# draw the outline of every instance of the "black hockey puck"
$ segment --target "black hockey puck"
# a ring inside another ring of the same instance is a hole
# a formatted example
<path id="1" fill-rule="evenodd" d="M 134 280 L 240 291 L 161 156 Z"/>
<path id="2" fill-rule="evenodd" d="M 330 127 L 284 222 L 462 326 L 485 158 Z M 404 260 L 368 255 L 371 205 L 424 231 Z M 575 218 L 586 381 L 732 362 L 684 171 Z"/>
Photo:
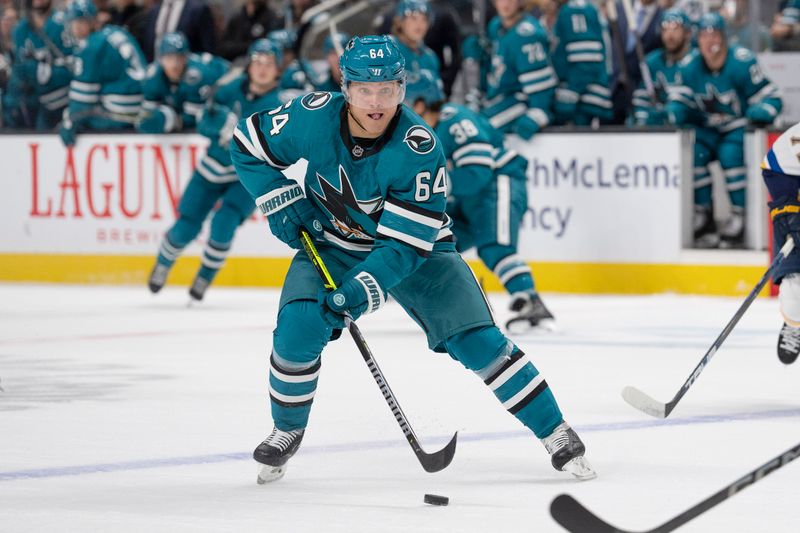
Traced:
<path id="1" fill-rule="evenodd" d="M 432 494 L 424 494 L 424 503 L 431 505 L 438 506 L 447 506 L 449 502 L 449 498 L 445 496 L 436 495 Z"/>

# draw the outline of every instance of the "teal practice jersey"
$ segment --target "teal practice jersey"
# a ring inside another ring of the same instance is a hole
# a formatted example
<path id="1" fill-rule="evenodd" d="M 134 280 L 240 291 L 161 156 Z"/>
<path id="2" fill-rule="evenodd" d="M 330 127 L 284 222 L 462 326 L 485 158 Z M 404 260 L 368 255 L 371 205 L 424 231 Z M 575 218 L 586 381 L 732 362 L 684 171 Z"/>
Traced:
<path id="1" fill-rule="evenodd" d="M 152 111 L 163 105 L 168 106 L 180 117 L 183 129 L 194 129 L 205 105 L 209 90 L 230 68 L 230 63 L 224 59 L 205 53 L 203 54 L 190 54 L 182 77 L 178 83 L 172 83 L 165 74 L 161 65 L 156 61 L 148 67 L 147 76 L 143 84 L 143 91 L 144 97 L 143 108 L 145 112 Z"/>
<path id="2" fill-rule="evenodd" d="M 504 174 L 524 180 L 527 163 L 522 160 L 515 151 L 504 149 L 503 136 L 491 125 L 486 118 L 464 106 L 455 104 L 446 104 L 442 109 L 435 132 L 441 141 L 448 167 L 448 175 L 450 182 L 450 195 L 456 199 L 471 196 L 478 193 L 495 178 L 495 172 L 502 170 Z"/>
<path id="3" fill-rule="evenodd" d="M 423 43 L 415 50 L 408 46 L 399 39 L 394 37 L 394 41 L 401 53 L 405 59 L 405 69 L 409 80 L 417 79 L 421 70 L 428 70 L 437 77 L 440 77 L 440 63 L 438 58 L 434 52 Z"/>
<path id="4" fill-rule="evenodd" d="M 491 67 L 487 79 L 487 93 L 483 111 L 493 126 L 506 132 L 513 131 L 527 138 L 551 122 L 554 91 L 557 84 L 557 79 L 549 57 L 549 40 L 547 32 L 534 17 L 525 14 L 512 28 L 504 28 L 499 17 L 493 18 L 488 27 L 488 37 L 492 45 Z"/>
<path id="5" fill-rule="evenodd" d="M 210 139 L 210 143 L 204 158 L 198 164 L 197 171 L 210 182 L 223 183 L 237 180 L 236 172 L 232 165 L 229 149 L 229 143 L 237 122 L 243 117 L 247 117 L 260 111 L 273 109 L 280 106 L 291 99 L 292 91 L 284 91 L 277 87 L 263 94 L 258 95 L 249 91 L 249 79 L 244 73 L 219 87 L 214 96 L 214 108 L 204 111 L 198 124 L 198 132 Z"/>
<path id="6" fill-rule="evenodd" d="M 281 107 L 256 113 L 238 123 L 231 146 L 231 156 L 240 180 L 264 213 L 268 213 L 287 194 L 294 194 L 293 181 L 286 178 L 281 171 L 302 158 L 308 161 L 305 177 L 305 195 L 316 209 L 323 226 L 325 245 L 365 258 L 359 267 L 372 274 L 385 290 L 389 290 L 420 266 L 438 242 L 451 242 L 453 238 L 445 212 L 447 191 L 446 163 L 440 143 L 424 122 L 407 107 L 401 105 L 384 134 L 366 147 L 349 135 L 345 99 L 341 93 L 314 92 L 295 99 Z"/>
<path id="7" fill-rule="evenodd" d="M 668 97 L 669 86 L 682 85 L 679 70 L 679 61 L 670 61 L 664 49 L 658 49 L 653 51 L 646 56 L 646 62 L 653 81 L 654 95 L 649 94 L 644 83 L 640 83 L 639 87 L 634 91 L 632 103 L 634 108 L 633 115 L 633 122 L 638 125 L 664 125 L 667 121 L 665 108 Z M 687 55 L 692 53 L 691 49 Z"/>
<path id="8" fill-rule="evenodd" d="M 118 116 L 122 121 L 135 120 L 140 111 L 143 99 L 142 92 L 142 83 L 146 75 L 144 55 L 135 39 L 124 29 L 118 26 L 108 25 L 90 35 L 76 50 L 74 77 L 70 85 L 70 97 L 69 110 L 74 120 L 78 121 L 80 115 L 88 115 L 93 110 L 97 110 L 108 117 Z"/>
<path id="9" fill-rule="evenodd" d="M 57 111 L 64 108 L 68 103 L 69 84 L 72 77 L 71 65 L 74 42 L 69 31 L 65 28 L 64 11 L 54 10 L 40 30 L 35 30 L 29 19 L 22 19 L 15 28 L 13 34 L 15 62 L 14 70 L 24 86 L 33 88 L 41 106 L 50 111 Z"/>
<path id="10" fill-rule="evenodd" d="M 676 124 L 692 124 L 722 132 L 727 132 L 745 126 L 748 121 L 747 117 L 756 112 L 770 121 L 776 117 L 782 108 L 782 102 L 777 87 L 767 79 L 760 68 L 754 55 L 748 49 L 731 45 L 724 65 L 720 72 L 714 73 L 707 68 L 699 51 L 694 51 L 686 56 L 679 64 L 679 82 L 670 87 L 667 109 L 671 121 Z"/>

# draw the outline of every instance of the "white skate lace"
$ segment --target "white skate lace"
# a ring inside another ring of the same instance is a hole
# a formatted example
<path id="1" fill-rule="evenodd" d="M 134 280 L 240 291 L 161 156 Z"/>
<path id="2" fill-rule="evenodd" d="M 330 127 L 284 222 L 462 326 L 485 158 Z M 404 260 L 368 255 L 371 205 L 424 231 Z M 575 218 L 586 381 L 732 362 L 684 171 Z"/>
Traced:
<path id="1" fill-rule="evenodd" d="M 793 327 L 787 324 L 782 327 L 780 347 L 785 350 L 795 352 L 800 348 L 800 328 Z"/>
<path id="2" fill-rule="evenodd" d="M 265 439 L 265 443 L 278 449 L 282 452 L 286 450 L 291 444 L 302 432 L 301 430 L 294 430 L 289 432 L 285 432 L 276 428 L 274 428 L 271 434 Z"/>

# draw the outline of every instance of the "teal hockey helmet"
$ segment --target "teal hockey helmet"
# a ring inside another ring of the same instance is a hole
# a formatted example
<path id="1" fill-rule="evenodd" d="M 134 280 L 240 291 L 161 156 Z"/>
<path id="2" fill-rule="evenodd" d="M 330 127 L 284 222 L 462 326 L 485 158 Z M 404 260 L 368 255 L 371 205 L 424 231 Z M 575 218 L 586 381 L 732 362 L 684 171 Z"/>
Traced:
<path id="1" fill-rule="evenodd" d="M 370 83 L 384 83 L 381 92 L 381 107 L 387 107 L 390 100 L 394 100 L 391 105 L 399 105 L 404 99 L 406 75 L 405 70 L 405 60 L 392 37 L 386 35 L 374 36 L 354 37 L 348 42 L 340 59 L 340 69 L 342 73 L 342 92 L 349 103 L 360 107 L 366 102 L 366 98 L 355 98 L 360 95 L 365 96 L 370 90 L 364 87 L 359 90 L 365 94 L 350 92 L 350 84 L 355 82 Z M 367 107 L 373 107 L 378 103 L 370 103 Z M 385 85 L 394 81 L 397 85 Z"/>
<path id="2" fill-rule="evenodd" d="M 343 32 L 337 32 L 332 35 L 329 34 L 325 39 L 323 45 L 323 50 L 324 56 L 335 50 L 338 50 L 334 43 L 338 43 L 339 49 L 344 50 L 348 43 L 350 39 L 349 35 Z"/>
<path id="3" fill-rule="evenodd" d="M 682 9 L 676 8 L 670 8 L 664 12 L 662 19 L 662 25 L 677 24 L 682 26 L 688 30 L 691 26 L 691 22 L 687 14 Z"/>
<path id="4" fill-rule="evenodd" d="M 92 19 L 97 16 L 97 9 L 92 0 L 74 0 L 67 5 L 66 16 L 67 20 Z"/>
<path id="5" fill-rule="evenodd" d="M 403 18 L 414 13 L 420 13 L 429 16 L 431 11 L 427 0 L 402 0 L 396 5 L 395 15 L 396 17 Z"/>
<path id="6" fill-rule="evenodd" d="M 726 31 L 726 24 L 724 18 L 719 13 L 713 12 L 704 14 L 698 24 L 698 32 L 709 31 L 719 31 L 724 34 Z"/>
<path id="7" fill-rule="evenodd" d="M 284 29 L 280 29 L 269 32 L 266 36 L 267 38 L 283 50 L 290 50 L 295 48 L 297 37 L 295 30 Z"/>
<path id="8" fill-rule="evenodd" d="M 159 57 L 172 54 L 181 55 L 188 55 L 190 52 L 189 44 L 185 35 L 181 32 L 170 32 L 164 35 L 159 45 L 158 52 Z"/>
<path id="9" fill-rule="evenodd" d="M 269 39 L 262 38 L 255 41 L 249 46 L 247 51 L 248 61 L 252 61 L 257 55 L 270 55 L 274 56 L 276 64 L 280 67 L 282 60 L 283 53 L 281 48 L 276 43 Z"/>
<path id="10" fill-rule="evenodd" d="M 409 76 L 406 89 L 405 100 L 405 104 L 412 108 L 418 100 L 422 100 L 428 108 L 434 108 L 441 105 L 445 98 L 442 80 L 432 72 L 426 69 L 421 69 L 418 74 L 413 77 Z"/>

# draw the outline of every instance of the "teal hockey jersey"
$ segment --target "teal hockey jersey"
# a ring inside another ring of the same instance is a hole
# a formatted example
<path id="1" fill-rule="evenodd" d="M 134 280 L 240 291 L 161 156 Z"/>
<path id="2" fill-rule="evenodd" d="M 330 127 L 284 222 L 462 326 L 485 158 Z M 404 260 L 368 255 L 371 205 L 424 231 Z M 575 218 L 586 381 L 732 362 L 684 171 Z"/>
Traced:
<path id="1" fill-rule="evenodd" d="M 651 74 L 654 88 L 655 95 L 649 94 L 643 81 L 633 93 L 633 120 L 636 125 L 664 125 L 667 121 L 665 107 L 668 97 L 668 88 L 673 85 L 681 85 L 679 70 L 679 61 L 670 61 L 664 49 L 658 49 L 651 52 L 646 56 L 645 60 Z M 692 53 L 691 49 L 687 55 Z"/>
<path id="2" fill-rule="evenodd" d="M 490 125 L 486 118 L 462 105 L 447 104 L 442 108 L 435 132 L 440 139 L 447 162 L 450 185 L 450 195 L 457 199 L 477 194 L 494 179 L 497 171 L 514 178 L 524 180 L 527 162 L 513 150 L 505 150 L 503 142 L 503 135 Z"/>
<path id="3" fill-rule="evenodd" d="M 165 127 L 165 132 L 174 131 L 180 129 L 194 129 L 204 108 L 208 91 L 230 68 L 230 62 L 207 53 L 202 54 L 190 54 L 182 77 L 178 83 L 172 83 L 165 74 L 161 65 L 157 62 L 152 63 L 147 70 L 147 76 L 143 84 L 143 92 L 144 100 L 142 106 L 145 113 L 156 109 L 165 105 L 181 118 L 180 123 L 173 121 L 174 127 Z M 182 128 L 177 127 L 182 123 Z"/>
<path id="4" fill-rule="evenodd" d="M 384 290 L 389 290 L 420 266 L 437 242 L 453 241 L 449 219 L 445 214 L 447 187 L 445 160 L 440 143 L 424 122 L 407 107 L 401 105 L 384 134 L 368 146 L 363 146 L 348 133 L 346 101 L 341 93 L 315 92 L 294 99 L 282 107 L 256 113 L 238 123 L 231 146 L 231 156 L 240 180 L 264 213 L 268 213 L 283 190 L 289 191 L 294 183 L 280 172 L 302 158 L 308 161 L 305 177 L 305 195 L 317 210 L 323 224 L 325 244 L 364 258 L 358 268 L 373 275 Z"/>
<path id="5" fill-rule="evenodd" d="M 236 123 L 243 117 L 247 117 L 257 112 L 278 107 L 290 100 L 292 92 L 277 88 L 260 95 L 250 92 L 248 77 L 243 73 L 219 87 L 213 97 L 214 103 L 213 107 L 202 112 L 197 131 L 211 140 L 205 155 L 197 167 L 197 171 L 208 181 L 216 183 L 227 183 L 238 179 L 230 158 L 229 145 Z"/>
<path id="6" fill-rule="evenodd" d="M 488 27 L 488 37 L 492 44 L 491 68 L 488 74 L 486 99 L 483 110 L 493 127 L 509 132 L 514 131 L 527 139 L 552 121 L 553 98 L 557 80 L 554 70 L 550 62 L 548 33 L 533 16 L 525 15 L 511 28 L 504 28 L 499 17 L 493 18 Z"/>
<path id="7" fill-rule="evenodd" d="M 69 84 L 72 77 L 71 66 L 71 58 L 74 42 L 69 31 L 65 28 L 64 11 L 54 10 L 40 30 L 35 30 L 29 19 L 22 19 L 15 28 L 13 34 L 15 62 L 14 67 L 14 74 L 20 77 L 21 86 L 33 88 L 38 100 L 39 105 L 50 111 L 56 112 L 66 107 L 69 101 Z"/>
<path id="8" fill-rule="evenodd" d="M 668 89 L 667 113 L 673 124 L 692 124 L 716 130 L 723 133 L 744 127 L 754 112 L 773 120 L 782 109 L 782 101 L 777 87 L 767 79 L 761 70 L 754 55 L 747 48 L 731 46 L 721 72 L 711 72 L 706 66 L 701 54 L 696 50 L 686 56 L 679 64 L 680 81 Z"/>
<path id="9" fill-rule="evenodd" d="M 440 63 L 438 58 L 434 52 L 423 43 L 415 50 L 409 47 L 398 38 L 394 38 L 395 43 L 405 59 L 405 69 L 409 80 L 412 81 L 418 78 L 421 70 L 428 70 L 438 78 L 440 75 Z"/>
<path id="10" fill-rule="evenodd" d="M 588 0 L 569 0 L 559 11 L 553 30 L 553 45 L 552 62 L 559 80 L 568 84 L 574 78 L 589 77 L 595 83 L 608 87 L 608 69 L 606 42 L 604 31 L 597 8 Z M 580 85 L 586 85 L 581 80 Z"/>
<path id="11" fill-rule="evenodd" d="M 74 68 L 74 77 L 70 85 L 69 102 L 69 111 L 74 121 L 79 122 L 81 116 L 89 116 L 92 111 L 97 111 L 106 118 L 117 117 L 119 122 L 134 122 L 141 109 L 143 99 L 142 92 L 142 83 L 146 75 L 144 55 L 135 39 L 124 29 L 118 26 L 108 25 L 93 33 L 77 47 Z"/>

